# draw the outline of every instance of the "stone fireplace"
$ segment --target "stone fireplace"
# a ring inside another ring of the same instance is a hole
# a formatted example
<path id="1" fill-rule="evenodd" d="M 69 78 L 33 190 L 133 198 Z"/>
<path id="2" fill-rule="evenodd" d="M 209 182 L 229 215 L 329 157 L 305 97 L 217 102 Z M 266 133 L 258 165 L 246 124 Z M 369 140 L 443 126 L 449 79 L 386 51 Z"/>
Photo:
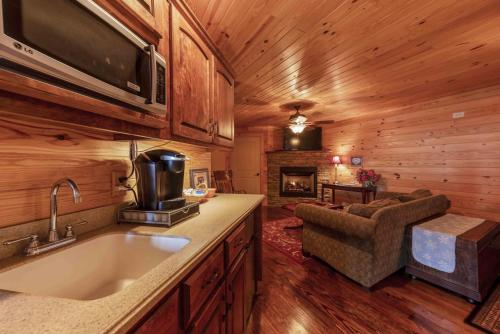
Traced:
<path id="1" fill-rule="evenodd" d="M 331 153 L 324 151 L 275 151 L 267 153 L 268 177 L 268 205 L 273 206 L 279 206 L 284 204 L 314 199 L 321 195 L 321 183 L 329 181 L 332 168 L 330 161 Z"/>
<path id="2" fill-rule="evenodd" d="M 280 197 L 306 197 L 317 198 L 317 167 L 290 167 L 286 166 L 284 167 L 280 167 Z"/>

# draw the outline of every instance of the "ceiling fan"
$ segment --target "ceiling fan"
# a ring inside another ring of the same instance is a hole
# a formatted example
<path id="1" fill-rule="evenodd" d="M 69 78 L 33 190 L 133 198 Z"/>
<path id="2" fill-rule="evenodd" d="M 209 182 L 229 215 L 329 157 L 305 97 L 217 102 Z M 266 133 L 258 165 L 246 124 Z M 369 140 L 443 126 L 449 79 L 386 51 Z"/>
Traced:
<path id="1" fill-rule="evenodd" d="M 300 113 L 299 108 L 300 110 L 300 105 L 299 105 L 294 106 L 295 110 L 296 110 L 295 114 L 291 115 L 289 119 L 289 123 L 288 127 L 290 128 L 293 133 L 298 134 L 302 133 L 307 126 L 312 124 L 311 123 L 311 122 L 306 121 L 308 120 L 306 116 Z"/>
<path id="2" fill-rule="evenodd" d="M 302 133 L 307 126 L 315 125 L 330 124 L 334 123 L 334 120 L 329 120 L 313 122 L 308 121 L 308 117 L 300 112 L 300 110 L 304 105 L 301 103 L 293 103 L 289 104 L 286 104 L 282 106 L 289 110 L 293 108 L 295 111 L 295 113 L 289 117 L 288 126 L 293 133 L 298 134 Z M 314 104 L 308 101 L 305 105 L 305 109 L 310 109 Z"/>

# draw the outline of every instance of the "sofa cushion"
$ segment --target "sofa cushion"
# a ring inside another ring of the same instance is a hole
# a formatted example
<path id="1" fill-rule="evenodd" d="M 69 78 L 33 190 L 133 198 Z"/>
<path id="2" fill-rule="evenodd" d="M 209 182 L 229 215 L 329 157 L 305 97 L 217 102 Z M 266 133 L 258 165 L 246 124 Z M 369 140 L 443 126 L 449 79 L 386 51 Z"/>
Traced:
<path id="1" fill-rule="evenodd" d="M 401 203 L 399 200 L 393 199 L 383 199 L 379 200 L 375 200 L 367 204 L 363 204 L 355 203 L 349 206 L 347 211 L 348 213 L 367 218 L 369 218 L 376 212 L 380 209 L 384 207 Z"/>
<path id="2" fill-rule="evenodd" d="M 396 197 L 399 201 L 403 202 L 403 203 L 419 199 L 432 196 L 432 192 L 430 190 L 424 189 L 418 189 L 409 194 L 403 194 Z"/>
<path id="3" fill-rule="evenodd" d="M 305 225 L 308 224 L 314 224 L 331 230 L 346 236 L 350 236 L 365 239 L 372 238 L 375 230 L 375 221 L 362 217 L 354 215 L 341 211 L 328 209 L 323 207 L 319 207 L 315 205 L 305 204 L 300 204 L 296 207 L 295 214 L 296 216 L 304 220 Z"/>
<path id="4" fill-rule="evenodd" d="M 426 197 L 430 197 L 432 196 L 432 192 L 430 190 L 426 189 L 418 189 L 409 194 L 412 196 L 413 196 L 417 199 L 418 199 Z"/>

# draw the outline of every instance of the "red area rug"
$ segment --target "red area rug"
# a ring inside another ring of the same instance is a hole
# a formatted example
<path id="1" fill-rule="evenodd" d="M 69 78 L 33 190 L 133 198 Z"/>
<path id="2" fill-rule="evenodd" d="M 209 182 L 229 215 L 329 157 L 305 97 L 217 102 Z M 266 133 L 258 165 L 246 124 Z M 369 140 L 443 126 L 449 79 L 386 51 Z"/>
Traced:
<path id="1" fill-rule="evenodd" d="M 486 332 L 496 334 L 500 334 L 500 284 L 498 280 L 495 290 L 489 295 L 486 301 L 477 307 L 473 312 L 467 322 L 468 322 L 475 326 L 480 328 Z"/>
<path id="2" fill-rule="evenodd" d="M 299 227 L 302 226 L 302 220 L 295 217 L 290 217 L 263 223 L 263 241 L 273 248 L 301 264 L 309 259 L 302 255 L 302 229 Z"/>

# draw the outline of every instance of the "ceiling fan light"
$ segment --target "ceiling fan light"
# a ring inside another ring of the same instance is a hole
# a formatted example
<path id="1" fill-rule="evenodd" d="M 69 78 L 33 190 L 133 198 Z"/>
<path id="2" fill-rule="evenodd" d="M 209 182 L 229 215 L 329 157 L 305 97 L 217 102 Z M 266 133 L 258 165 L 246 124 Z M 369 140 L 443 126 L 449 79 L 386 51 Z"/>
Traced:
<path id="1" fill-rule="evenodd" d="M 305 116 L 301 115 L 299 115 L 296 120 L 296 123 L 304 123 L 308 120 L 307 119 Z"/>
<path id="2" fill-rule="evenodd" d="M 305 123 L 307 121 L 307 117 L 306 117 L 299 113 L 296 113 L 289 118 L 289 122 L 291 123 L 298 124 Z"/>
<path id="3" fill-rule="evenodd" d="M 298 134 L 302 133 L 304 130 L 306 126 L 306 125 L 302 123 L 300 124 L 291 124 L 289 127 L 293 133 Z"/>

